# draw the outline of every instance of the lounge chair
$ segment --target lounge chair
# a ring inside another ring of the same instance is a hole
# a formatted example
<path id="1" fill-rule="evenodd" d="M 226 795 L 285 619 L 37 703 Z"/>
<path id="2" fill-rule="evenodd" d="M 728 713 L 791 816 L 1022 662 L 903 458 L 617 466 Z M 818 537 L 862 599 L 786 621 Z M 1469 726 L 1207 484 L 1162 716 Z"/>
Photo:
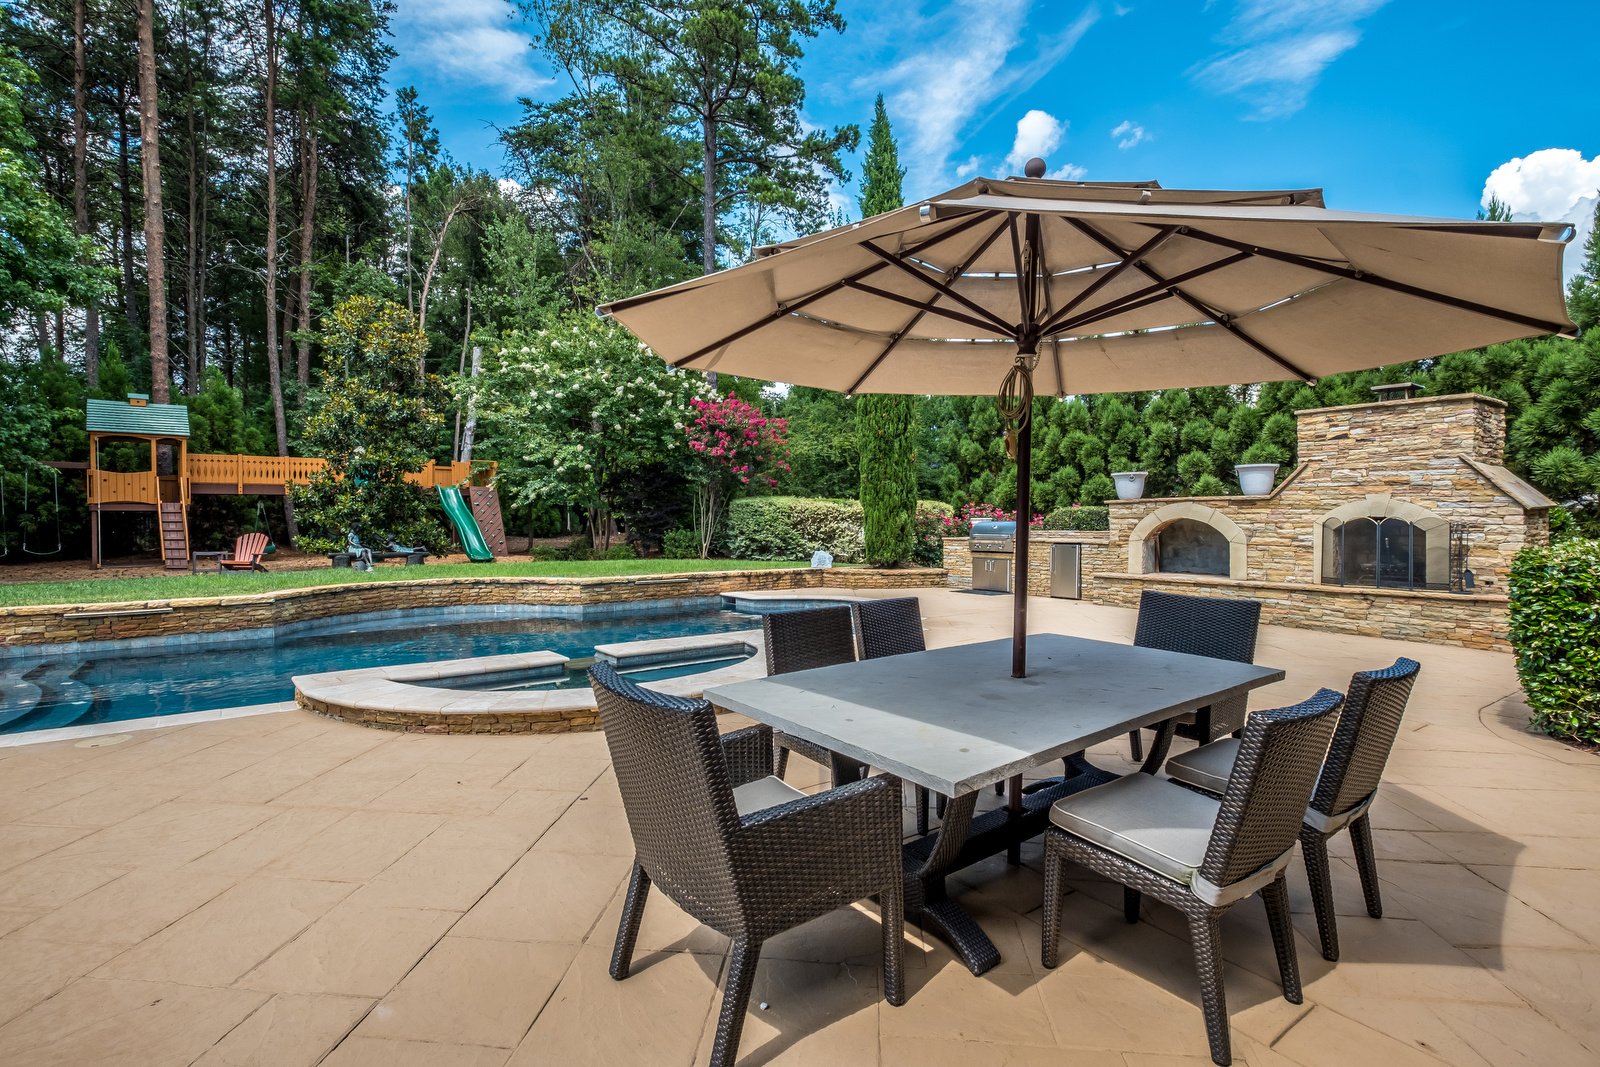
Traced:
<path id="1" fill-rule="evenodd" d="M 219 567 L 226 571 L 264 571 L 268 569 L 260 562 L 268 543 L 268 536 L 260 531 L 242 535 L 236 539 L 232 557 L 219 559 Z"/>

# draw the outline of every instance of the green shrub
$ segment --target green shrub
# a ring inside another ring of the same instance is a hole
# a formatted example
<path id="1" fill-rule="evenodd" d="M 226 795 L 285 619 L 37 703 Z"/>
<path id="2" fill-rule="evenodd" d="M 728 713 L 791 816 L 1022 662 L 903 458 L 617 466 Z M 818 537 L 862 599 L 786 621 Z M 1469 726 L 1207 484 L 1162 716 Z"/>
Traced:
<path id="1" fill-rule="evenodd" d="M 556 559 L 566 561 L 584 561 L 594 559 L 596 555 L 590 539 L 587 535 L 579 535 L 566 544 L 556 550 Z"/>
<path id="2" fill-rule="evenodd" d="M 859 561 L 863 550 L 863 511 L 858 501 L 773 496 L 737 499 L 731 504 L 717 543 L 723 556 L 732 559 L 771 560 L 808 560 L 817 549 L 828 551 L 840 563 Z"/>
<path id="3" fill-rule="evenodd" d="M 1086 505 L 1100 505 L 1106 500 L 1116 497 L 1115 483 L 1105 474 L 1096 474 L 1085 480 L 1080 490 L 1079 497 L 1079 503 Z"/>
<path id="4" fill-rule="evenodd" d="M 1057 508 L 1046 515 L 1042 528 L 1050 530 L 1091 531 L 1103 531 L 1109 529 L 1109 508 L 1103 505 L 1075 505 L 1067 507 Z"/>
<path id="5" fill-rule="evenodd" d="M 662 557 L 670 559 L 687 559 L 700 558 L 700 538 L 694 530 L 681 528 L 668 531 L 663 535 L 662 546 Z"/>
<path id="6" fill-rule="evenodd" d="M 639 558 L 639 554 L 633 545 L 627 543 L 613 544 L 597 557 L 606 560 L 629 560 Z"/>
<path id="7" fill-rule="evenodd" d="M 1520 680 L 1533 714 L 1533 725 L 1551 735 L 1589 743 L 1600 743 L 1600 540 L 1568 540 L 1546 548 L 1526 548 L 1517 554 L 1510 576 L 1510 636 Z"/>
<path id="8" fill-rule="evenodd" d="M 954 508 L 945 502 L 924 500 L 917 503 L 915 519 L 915 537 L 912 560 L 917 566 L 934 567 L 943 566 L 943 538 L 949 525 L 953 522 Z"/>

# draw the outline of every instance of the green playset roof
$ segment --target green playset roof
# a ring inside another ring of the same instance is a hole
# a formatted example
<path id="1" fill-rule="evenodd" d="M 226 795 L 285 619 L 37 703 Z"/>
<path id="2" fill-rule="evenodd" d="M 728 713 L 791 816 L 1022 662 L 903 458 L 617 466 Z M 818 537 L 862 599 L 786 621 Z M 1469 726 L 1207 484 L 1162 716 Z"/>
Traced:
<path id="1" fill-rule="evenodd" d="M 187 438 L 190 434 L 189 413 L 187 407 L 180 405 L 147 403 L 143 405 L 120 401 L 89 399 L 87 403 L 86 429 L 94 433 Z M 130 399 L 139 395 L 130 393 Z"/>

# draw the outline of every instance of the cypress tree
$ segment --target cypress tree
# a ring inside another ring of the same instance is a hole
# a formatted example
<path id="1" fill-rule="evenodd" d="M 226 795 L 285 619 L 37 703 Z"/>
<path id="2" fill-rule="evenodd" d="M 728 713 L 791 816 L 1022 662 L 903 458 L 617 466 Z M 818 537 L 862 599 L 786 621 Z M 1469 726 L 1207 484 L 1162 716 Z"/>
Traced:
<path id="1" fill-rule="evenodd" d="M 860 446 L 860 497 L 864 514 L 866 562 L 873 565 L 896 565 L 911 558 L 915 543 L 915 514 L 917 502 L 915 398 L 901 395 L 863 395 L 858 402 L 858 438 Z M 901 207 L 904 170 L 899 164 L 897 150 L 881 94 L 876 101 L 863 168 L 864 175 L 860 205 L 864 218 Z"/>

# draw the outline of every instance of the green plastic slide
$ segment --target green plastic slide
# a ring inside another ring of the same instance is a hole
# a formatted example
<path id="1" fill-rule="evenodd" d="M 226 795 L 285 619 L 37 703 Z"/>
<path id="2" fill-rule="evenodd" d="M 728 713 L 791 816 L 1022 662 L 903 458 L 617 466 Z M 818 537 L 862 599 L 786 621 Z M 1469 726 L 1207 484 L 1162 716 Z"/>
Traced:
<path id="1" fill-rule="evenodd" d="M 474 562 L 489 562 L 495 558 L 483 538 L 481 531 L 459 489 L 454 486 L 440 486 L 438 490 L 442 505 L 454 527 L 470 560 Z"/>

